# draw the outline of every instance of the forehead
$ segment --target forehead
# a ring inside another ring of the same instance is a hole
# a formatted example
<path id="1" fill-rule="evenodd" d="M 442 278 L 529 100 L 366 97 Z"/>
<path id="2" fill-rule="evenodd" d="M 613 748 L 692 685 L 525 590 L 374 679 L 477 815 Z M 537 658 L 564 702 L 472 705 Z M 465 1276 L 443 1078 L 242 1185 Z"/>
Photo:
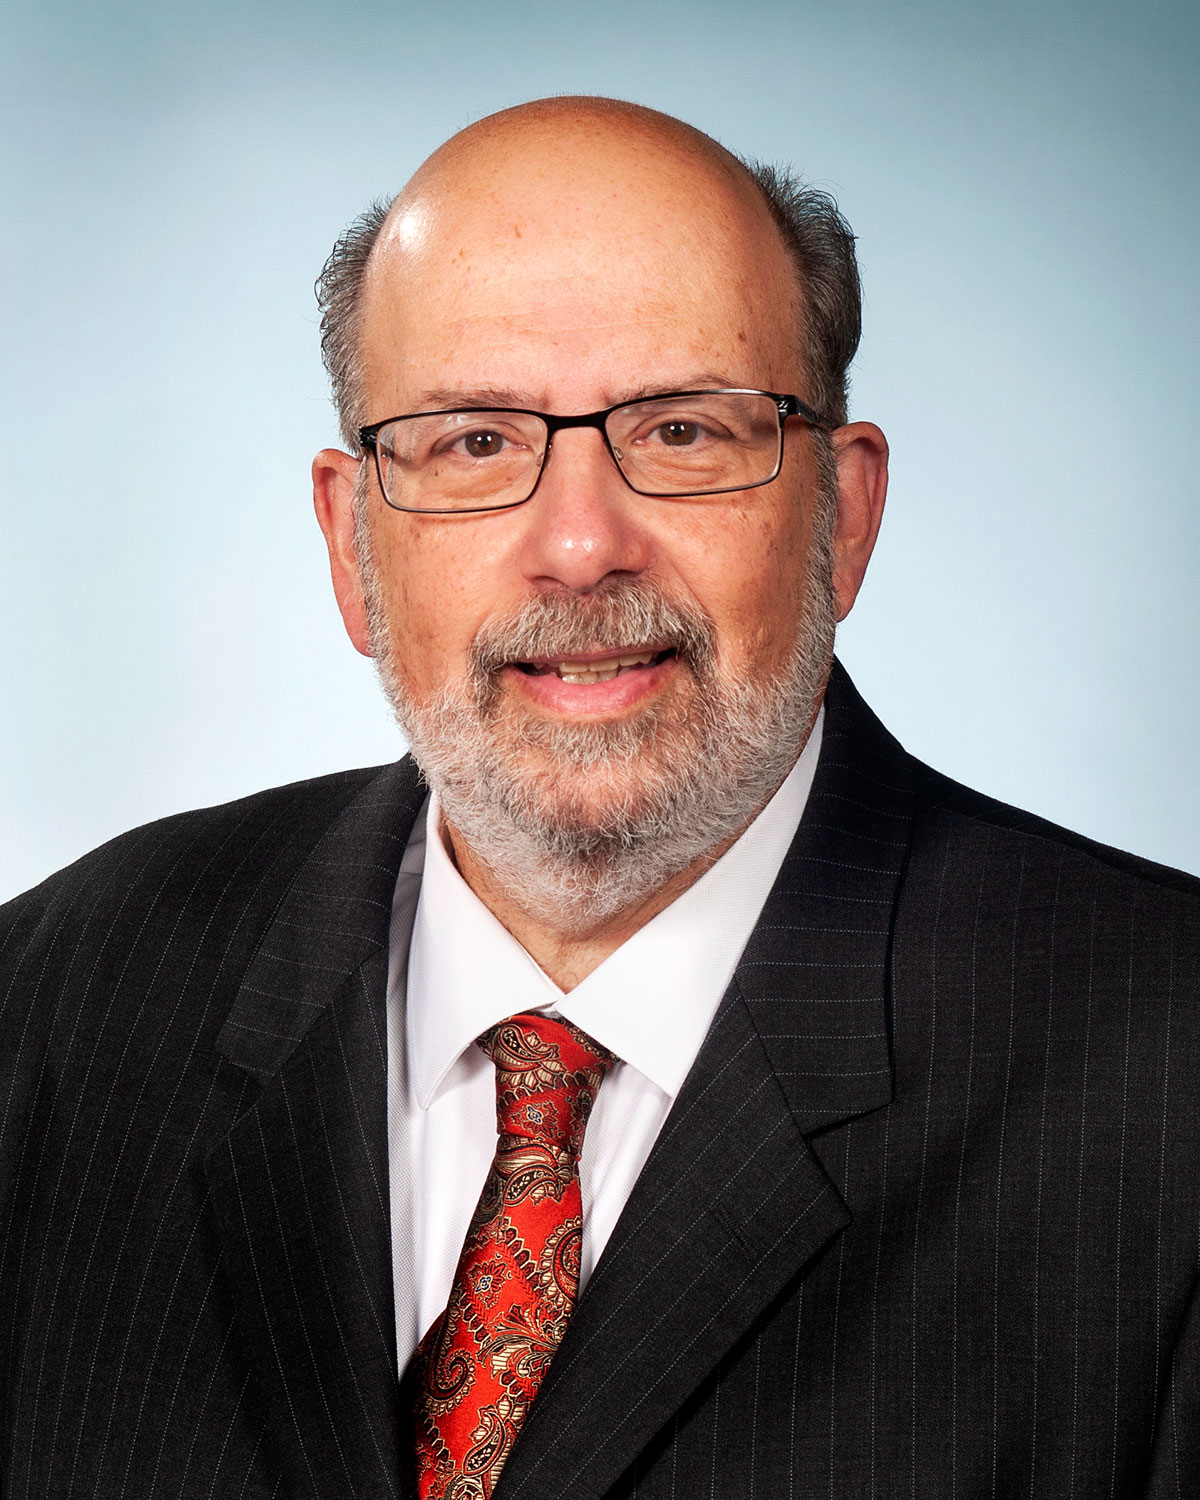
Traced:
<path id="1" fill-rule="evenodd" d="M 780 237 L 755 187 L 741 168 L 677 141 L 638 132 L 559 127 L 510 138 L 477 140 L 432 160 L 397 203 L 372 256 L 364 299 L 363 349 L 366 390 L 373 409 L 395 400 L 397 411 L 429 389 L 507 388 L 558 406 L 620 398 L 629 388 L 673 384 L 708 371 L 732 383 L 778 387 L 796 373 L 795 281 Z"/>

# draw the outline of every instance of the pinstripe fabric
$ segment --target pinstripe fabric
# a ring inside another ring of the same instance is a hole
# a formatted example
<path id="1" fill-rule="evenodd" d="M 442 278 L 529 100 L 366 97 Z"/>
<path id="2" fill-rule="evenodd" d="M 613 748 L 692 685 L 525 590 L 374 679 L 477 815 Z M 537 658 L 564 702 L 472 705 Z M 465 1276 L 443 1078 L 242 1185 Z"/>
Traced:
<path id="1" fill-rule="evenodd" d="M 398 1493 L 384 1119 L 385 1058 L 382 1005 L 388 910 L 400 851 L 419 802 L 410 772 L 346 775 L 155 825 L 117 840 L 5 909 L 0 951 L 0 1364 L 3 1381 L 2 1491 L 5 1497 L 389 1495 Z"/>
<path id="2" fill-rule="evenodd" d="M 702 1051 L 588 1287 L 499 1487 L 497 1500 L 608 1497 L 1194 1497 L 1200 1493 L 1200 1054 L 1196 1002 L 1200 931 L 1196 882 L 1091 844 L 959 788 L 910 760 L 873 720 L 839 670 L 831 682 L 824 751 L 803 825 Z M 127 834 L 5 909 L 0 927 L 0 1464 L 4 1496 L 382 1496 L 400 1493 L 403 1459 L 392 1349 L 384 1119 L 383 983 L 391 886 L 420 792 L 406 765 L 285 789 Z"/>

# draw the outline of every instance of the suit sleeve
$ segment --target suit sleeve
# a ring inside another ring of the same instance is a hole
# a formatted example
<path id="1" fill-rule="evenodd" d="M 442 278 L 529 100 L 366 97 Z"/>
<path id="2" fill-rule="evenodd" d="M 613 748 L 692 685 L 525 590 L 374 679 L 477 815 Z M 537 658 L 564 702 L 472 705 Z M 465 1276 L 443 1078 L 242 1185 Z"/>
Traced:
<path id="1" fill-rule="evenodd" d="M 1160 1407 L 1147 1487 L 1144 1492 L 1144 1500 L 1187 1500 L 1200 1495 L 1200 1280 L 1199 1276 L 1193 1286 L 1174 1349 L 1163 1399 Z"/>

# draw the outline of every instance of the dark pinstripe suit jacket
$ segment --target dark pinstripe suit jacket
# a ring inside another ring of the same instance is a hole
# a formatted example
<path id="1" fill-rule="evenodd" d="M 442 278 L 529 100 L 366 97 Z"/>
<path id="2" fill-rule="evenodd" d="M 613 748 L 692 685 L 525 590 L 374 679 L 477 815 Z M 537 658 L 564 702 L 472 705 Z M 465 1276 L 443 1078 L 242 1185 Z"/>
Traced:
<path id="1" fill-rule="evenodd" d="M 602 1497 L 1200 1496 L 1200 1055 L 1197 882 L 1096 846 L 966 791 L 910 760 L 868 713 L 839 669 L 831 683 L 824 750 L 804 822 L 703 1049 L 587 1291 L 501 1483 L 501 1500 Z M 381 1497 L 400 1493 L 404 1442 L 397 1408 L 388 1237 L 383 999 L 391 889 L 421 792 L 410 764 L 282 789 L 146 827 L 113 842 L 4 909 L 0 921 L 0 1457 L 4 1497 Z"/>

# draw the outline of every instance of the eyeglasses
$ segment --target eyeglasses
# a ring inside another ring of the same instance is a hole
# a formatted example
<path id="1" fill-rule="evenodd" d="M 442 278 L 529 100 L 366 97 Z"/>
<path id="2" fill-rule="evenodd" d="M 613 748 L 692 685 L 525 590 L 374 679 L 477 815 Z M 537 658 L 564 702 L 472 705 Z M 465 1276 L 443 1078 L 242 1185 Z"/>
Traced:
<path id="1" fill-rule="evenodd" d="M 739 491 L 765 485 L 778 476 L 782 462 L 784 421 L 795 416 L 827 431 L 835 425 L 794 395 L 737 389 L 677 392 L 643 398 L 589 414 L 562 416 L 521 409 L 459 408 L 394 417 L 363 427 L 357 435 L 361 448 L 373 452 L 382 493 L 389 506 L 402 511 L 445 514 L 491 511 L 522 504 L 531 498 L 543 472 L 554 434 L 565 428 L 593 427 L 603 434 L 608 451 L 627 484 L 639 495 L 681 498 Z"/>

